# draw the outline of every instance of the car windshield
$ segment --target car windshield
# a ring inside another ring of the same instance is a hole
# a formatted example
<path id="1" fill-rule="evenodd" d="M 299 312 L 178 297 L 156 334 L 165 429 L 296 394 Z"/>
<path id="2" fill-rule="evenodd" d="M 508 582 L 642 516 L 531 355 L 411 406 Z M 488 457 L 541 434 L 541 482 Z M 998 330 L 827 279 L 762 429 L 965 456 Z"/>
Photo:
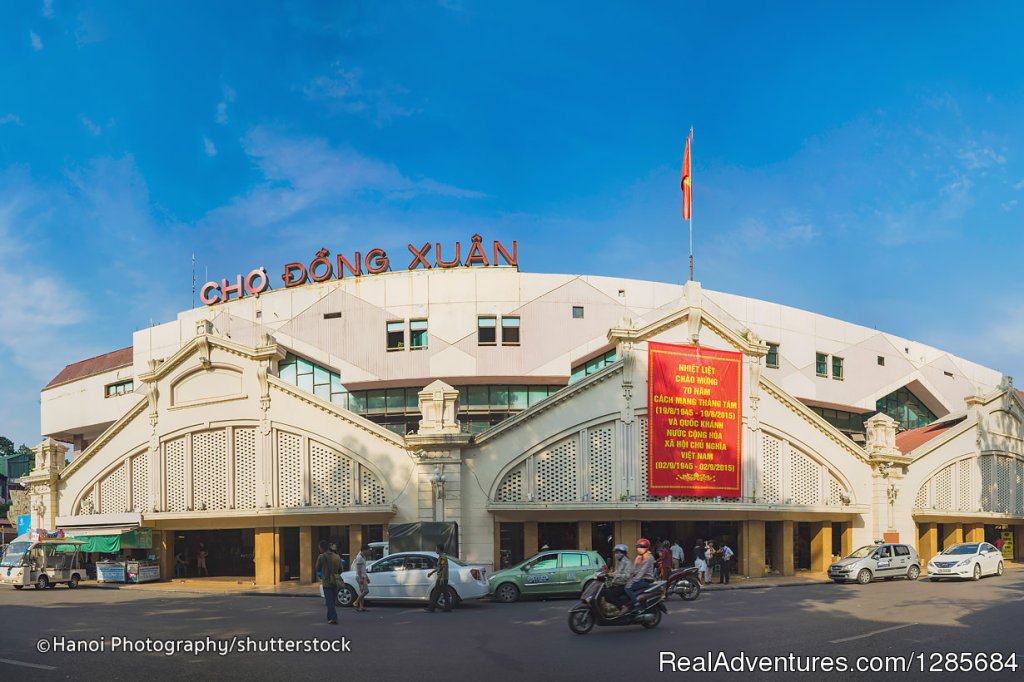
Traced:
<path id="1" fill-rule="evenodd" d="M 941 554 L 952 555 L 972 555 L 977 553 L 978 549 L 978 544 L 965 544 L 963 545 L 958 545 L 945 549 Z"/>
<path id="2" fill-rule="evenodd" d="M 10 544 L 0 561 L 0 566 L 7 567 L 16 567 L 21 565 L 25 554 L 31 545 L 29 542 L 15 542 Z"/>
<path id="3" fill-rule="evenodd" d="M 868 557 L 871 553 L 875 551 L 876 546 L 864 546 L 850 554 L 847 558 L 863 558 Z"/>

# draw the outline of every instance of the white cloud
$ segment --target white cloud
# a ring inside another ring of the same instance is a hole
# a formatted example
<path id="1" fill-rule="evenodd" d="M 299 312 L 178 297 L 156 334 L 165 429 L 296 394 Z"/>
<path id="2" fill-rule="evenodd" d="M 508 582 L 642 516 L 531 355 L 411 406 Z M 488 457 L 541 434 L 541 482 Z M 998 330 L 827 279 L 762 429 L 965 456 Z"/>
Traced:
<path id="1" fill-rule="evenodd" d="M 203 140 L 204 150 L 208 157 L 213 157 L 217 155 L 217 150 L 212 140 L 205 136 L 203 136 Z"/>
<path id="2" fill-rule="evenodd" d="M 47 267 L 48 254 L 36 254 L 31 240 L 41 229 L 54 198 L 36 189 L 21 176 L 9 171 L 0 175 L 4 179 L 5 193 L 0 202 L 0 328 L 9 331 L 0 336 L 0 348 L 6 348 L 5 356 L 12 358 L 14 363 L 30 371 L 37 381 L 48 379 L 53 371 L 55 357 L 64 357 L 70 345 L 63 340 L 59 330 L 84 320 L 87 307 L 77 289 L 60 275 L 60 270 Z"/>
<path id="3" fill-rule="evenodd" d="M 968 169 L 973 170 L 989 168 L 995 165 L 1002 165 L 1006 163 L 1005 157 L 999 153 L 990 146 L 980 146 L 976 143 L 972 142 L 971 147 L 967 149 L 962 150 L 957 154 L 957 158 L 964 162 Z"/>
<path id="4" fill-rule="evenodd" d="M 224 86 L 222 89 L 222 98 L 218 103 L 216 109 L 216 115 L 215 119 L 218 124 L 226 124 L 228 120 L 227 108 L 229 104 L 234 102 L 236 98 L 236 93 L 232 87 Z"/>
<path id="5" fill-rule="evenodd" d="M 1024 180 L 1022 180 L 1013 185 L 1014 190 L 1024 190 Z"/>
<path id="6" fill-rule="evenodd" d="M 23 125 L 20 117 L 14 114 L 7 114 L 0 117 L 0 125 L 12 124 L 19 125 Z"/>
<path id="7" fill-rule="evenodd" d="M 48 18 L 52 17 L 54 12 L 53 7 L 53 0 L 43 0 L 41 13 L 43 17 L 47 17 Z"/>
<path id="8" fill-rule="evenodd" d="M 1014 199 L 1000 205 L 1003 211 L 1008 212 L 1018 205 L 1018 200 Z"/>
<path id="9" fill-rule="evenodd" d="M 82 116 L 81 121 L 83 125 L 92 135 L 96 136 L 101 135 L 102 129 L 90 119 L 86 116 Z"/>
<path id="10" fill-rule="evenodd" d="M 311 100 L 327 101 L 333 107 L 347 113 L 368 115 L 378 126 L 395 118 L 409 116 L 416 111 L 395 101 L 408 94 L 408 89 L 398 85 L 378 85 L 370 87 L 366 85 L 363 71 L 358 68 L 346 68 L 339 63 L 335 63 L 331 74 L 324 76 L 318 76 L 302 87 L 303 93 Z"/>
<path id="11" fill-rule="evenodd" d="M 32 31 L 29 32 L 30 37 L 30 41 L 32 46 L 35 51 L 39 51 L 43 49 L 43 44 L 39 35 Z"/>
<path id="12" fill-rule="evenodd" d="M 432 195 L 463 199 L 483 197 L 482 193 L 450 185 L 430 178 L 414 179 L 405 175 L 392 164 L 372 159 L 349 149 L 332 148 L 324 139 L 287 137 L 264 128 L 255 128 L 244 138 L 244 148 L 263 174 L 265 180 L 243 196 L 237 197 L 229 204 L 212 212 L 205 219 L 210 222 L 223 222 L 263 227 L 295 220 L 314 221 L 337 211 L 343 203 L 366 197 L 388 200 L 401 200 L 420 195 Z"/>

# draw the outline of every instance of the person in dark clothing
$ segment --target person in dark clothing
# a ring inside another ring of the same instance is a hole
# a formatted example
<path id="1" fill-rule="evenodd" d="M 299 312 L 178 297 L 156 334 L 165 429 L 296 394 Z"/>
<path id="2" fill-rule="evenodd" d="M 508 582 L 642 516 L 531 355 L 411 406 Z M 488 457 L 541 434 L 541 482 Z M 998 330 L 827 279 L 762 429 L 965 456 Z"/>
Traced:
<path id="1" fill-rule="evenodd" d="M 726 544 L 724 542 L 719 550 L 718 549 L 720 573 L 720 584 L 728 584 L 729 582 L 731 563 L 734 554 L 730 547 Z"/>
<path id="2" fill-rule="evenodd" d="M 431 591 L 428 606 L 425 610 L 429 612 L 434 612 L 438 605 L 440 598 L 448 589 L 449 568 L 448 559 L 444 552 L 445 548 L 443 544 L 437 545 L 437 566 L 427 574 L 428 578 L 436 574 L 435 584 Z M 451 600 L 449 595 L 446 595 L 443 612 L 451 612 Z"/>
<path id="3" fill-rule="evenodd" d="M 337 590 L 337 582 L 340 571 L 340 556 L 330 551 L 327 541 L 320 541 L 318 545 L 320 552 L 315 565 L 316 571 L 321 575 L 321 585 L 324 595 L 327 611 L 327 623 L 332 624 L 338 624 L 336 608 Z"/>
<path id="4" fill-rule="evenodd" d="M 667 580 L 671 574 L 673 569 L 673 557 L 669 546 L 670 542 L 666 540 L 661 543 L 658 560 L 658 577 L 663 580 Z"/>
<path id="5" fill-rule="evenodd" d="M 694 564 L 697 569 L 698 567 L 698 582 L 703 585 L 704 583 L 704 577 L 707 571 L 708 567 L 706 555 L 706 548 L 703 539 L 697 539 L 694 549 Z"/>

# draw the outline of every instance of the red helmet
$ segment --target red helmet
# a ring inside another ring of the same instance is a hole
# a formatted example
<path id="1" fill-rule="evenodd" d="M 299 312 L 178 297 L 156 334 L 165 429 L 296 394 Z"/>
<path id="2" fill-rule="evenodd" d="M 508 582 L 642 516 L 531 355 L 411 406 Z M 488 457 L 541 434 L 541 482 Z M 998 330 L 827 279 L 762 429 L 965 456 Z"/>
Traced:
<path id="1" fill-rule="evenodd" d="M 644 538 L 639 538 L 636 544 L 636 548 L 641 548 L 649 550 L 650 548 L 650 543 L 648 539 Z"/>

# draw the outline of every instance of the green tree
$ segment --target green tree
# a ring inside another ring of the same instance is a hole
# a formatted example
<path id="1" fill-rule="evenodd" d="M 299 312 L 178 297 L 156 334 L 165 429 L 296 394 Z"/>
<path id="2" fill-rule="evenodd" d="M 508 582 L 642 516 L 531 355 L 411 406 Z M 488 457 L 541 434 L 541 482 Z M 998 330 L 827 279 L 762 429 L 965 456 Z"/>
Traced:
<path id="1" fill-rule="evenodd" d="M 22 444 L 18 449 L 16 454 L 22 455 L 28 455 L 33 458 L 35 455 L 34 451 L 26 444 Z"/>
<path id="2" fill-rule="evenodd" d="M 0 436 L 0 457 L 6 457 L 14 454 L 15 452 L 14 445 L 12 441 L 4 436 Z"/>

